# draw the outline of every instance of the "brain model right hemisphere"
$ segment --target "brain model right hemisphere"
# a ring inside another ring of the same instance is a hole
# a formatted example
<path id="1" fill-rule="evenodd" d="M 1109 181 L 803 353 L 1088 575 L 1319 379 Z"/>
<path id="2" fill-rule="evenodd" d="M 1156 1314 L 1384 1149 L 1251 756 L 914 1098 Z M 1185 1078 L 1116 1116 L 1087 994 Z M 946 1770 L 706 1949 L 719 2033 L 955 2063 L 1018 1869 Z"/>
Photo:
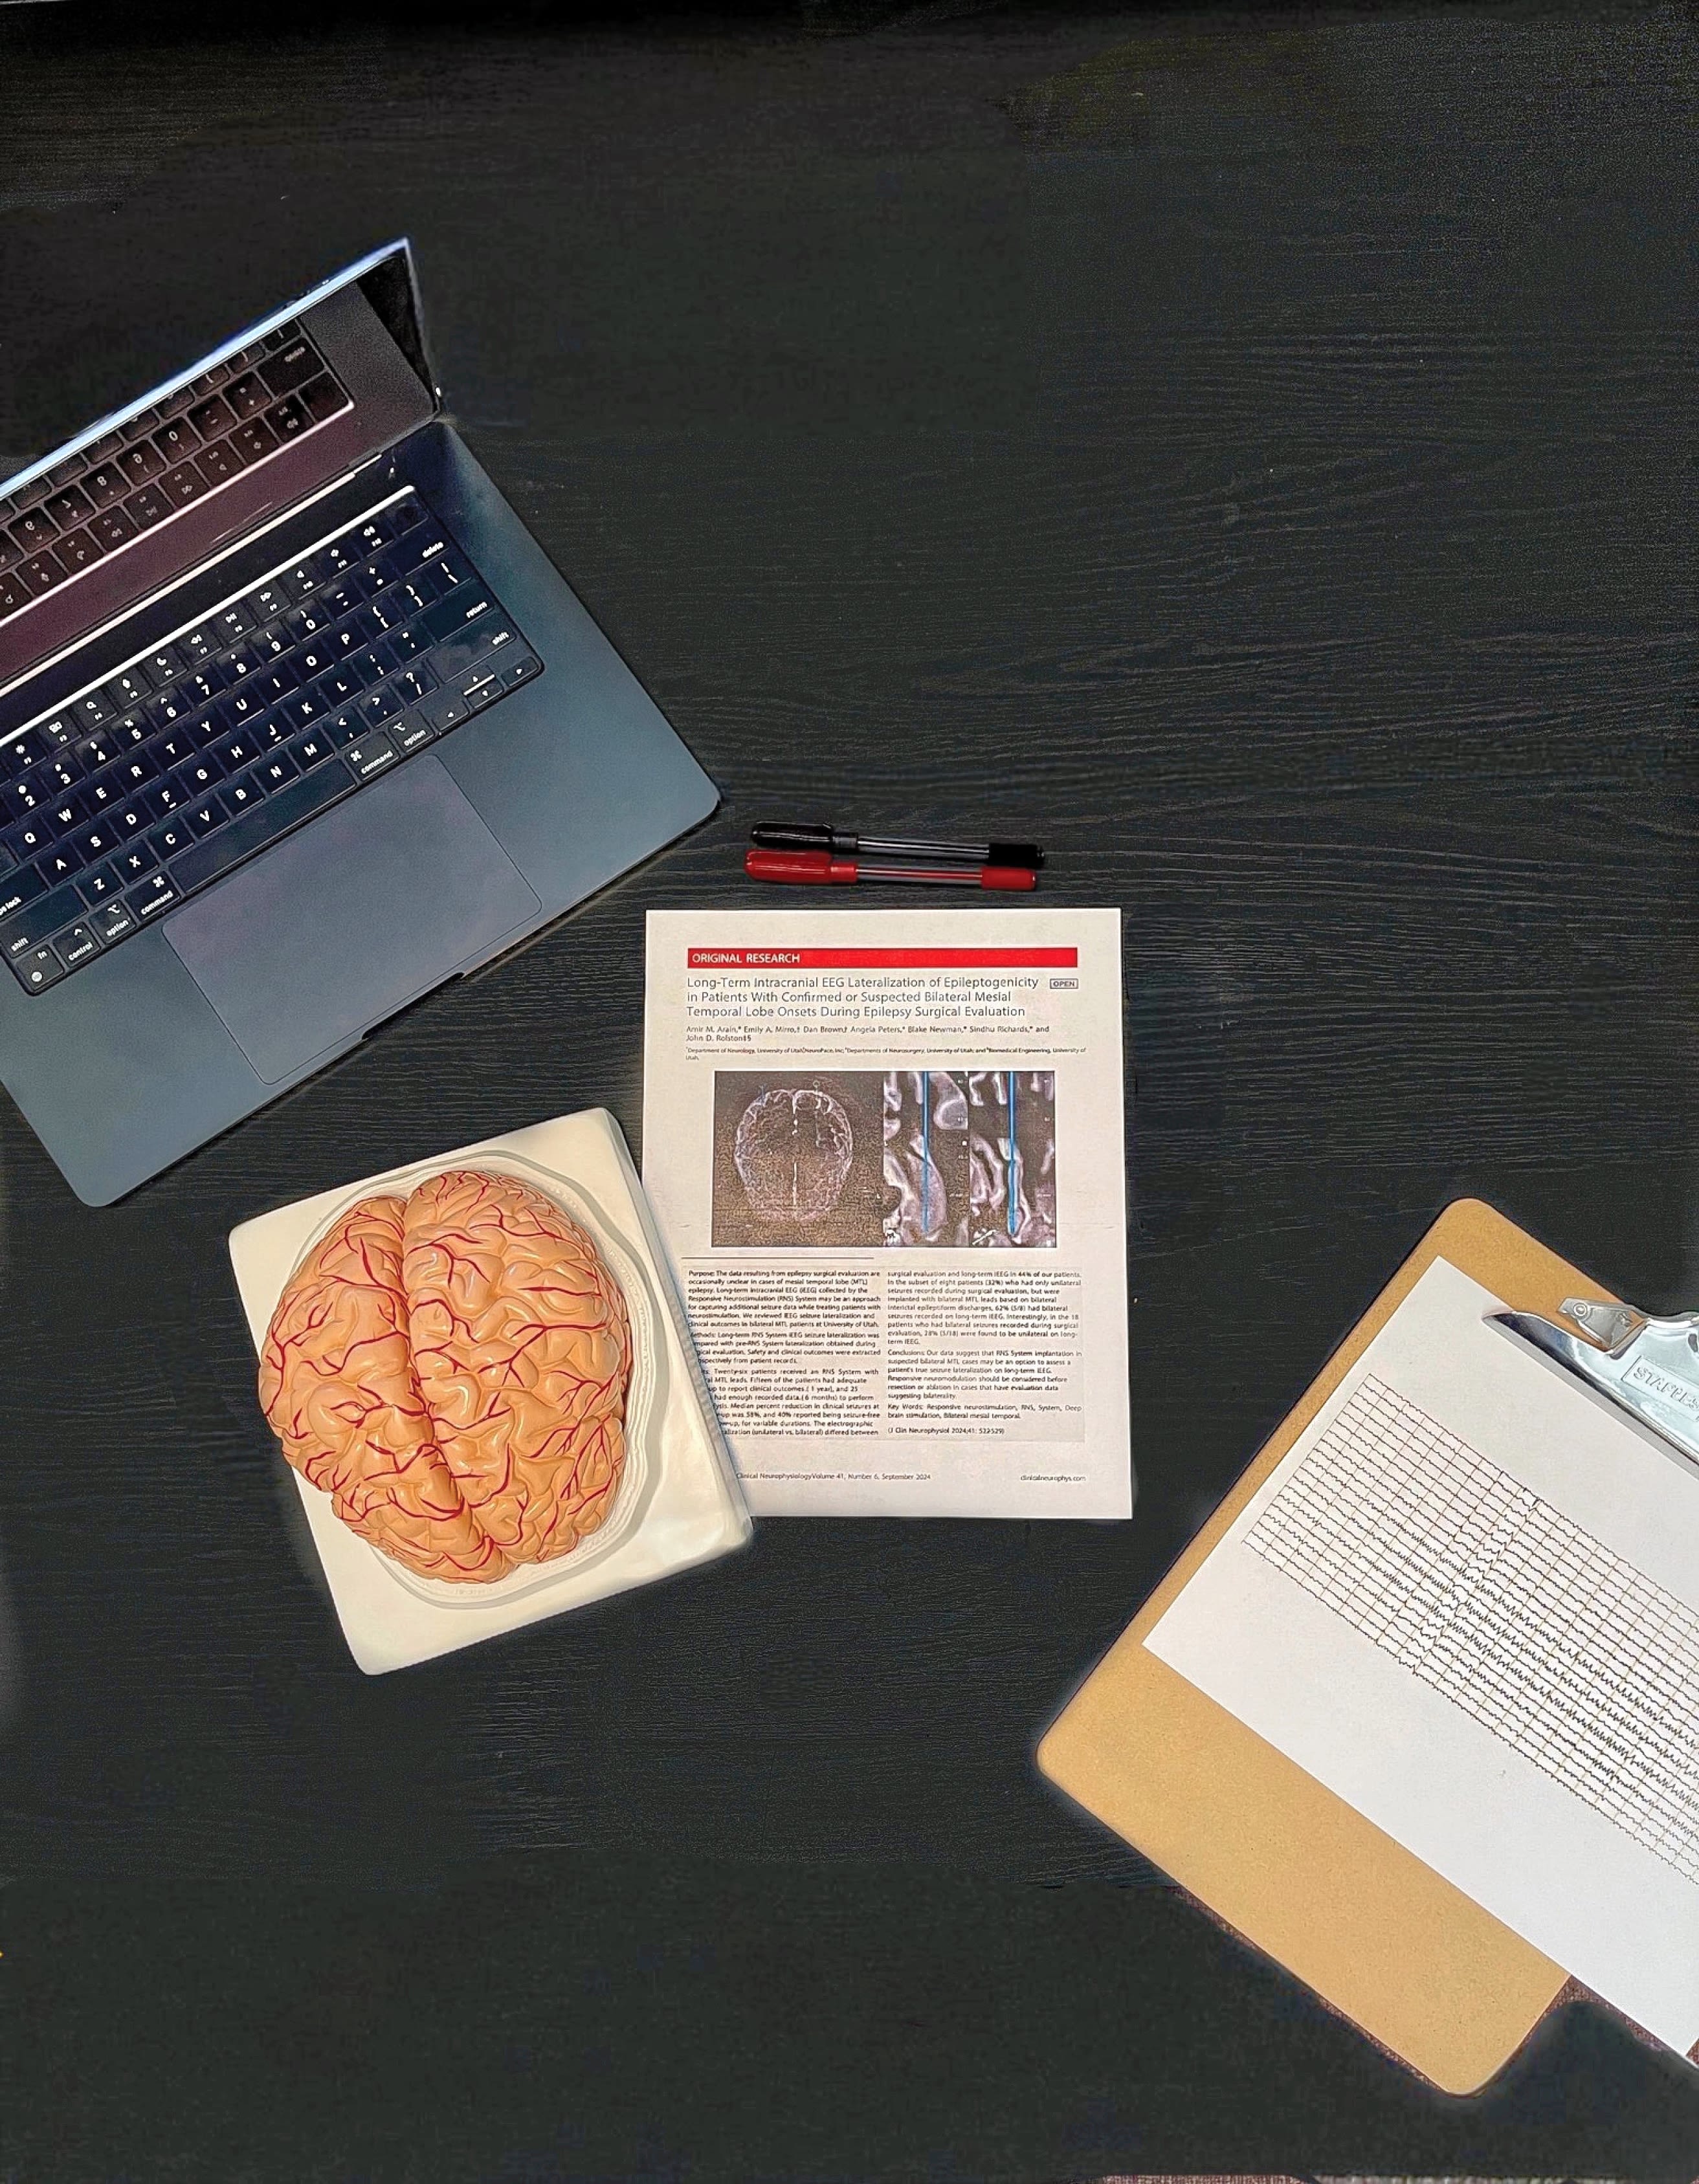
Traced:
<path id="1" fill-rule="evenodd" d="M 550 1201 L 507 1175 L 457 1170 L 429 1178 L 409 1195 L 368 1198 L 341 1217 L 304 1261 L 280 1299 L 261 1353 L 259 1399 L 291 1463 L 331 1496 L 337 1515 L 377 1548 L 423 1576 L 457 1582 L 489 1581 L 568 1553 L 605 1521 L 617 1493 L 625 1461 L 624 1408 L 632 1358 L 629 1323 L 622 1294 L 587 1232 Z"/>

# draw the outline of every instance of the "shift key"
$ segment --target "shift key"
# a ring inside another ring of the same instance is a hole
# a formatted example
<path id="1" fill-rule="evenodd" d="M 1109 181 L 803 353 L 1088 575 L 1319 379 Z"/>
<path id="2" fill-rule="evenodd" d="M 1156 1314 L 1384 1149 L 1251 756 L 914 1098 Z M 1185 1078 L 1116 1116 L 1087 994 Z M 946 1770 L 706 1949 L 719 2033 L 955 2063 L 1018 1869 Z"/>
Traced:
<path id="1" fill-rule="evenodd" d="M 204 884 L 341 796 L 352 786 L 345 772 L 333 765 L 310 772 L 276 793 L 245 815 L 203 838 L 172 860 L 168 870 L 185 894 Z"/>
<path id="2" fill-rule="evenodd" d="M 0 925 L 0 955 L 8 963 L 17 961 L 68 925 L 86 919 L 87 911 L 74 886 L 67 885 L 30 902 L 22 911 Z"/>
<path id="3" fill-rule="evenodd" d="M 516 632 L 510 620 L 499 610 L 488 612 L 437 644 L 429 656 L 431 668 L 443 683 L 453 685 L 470 669 L 516 643 Z"/>

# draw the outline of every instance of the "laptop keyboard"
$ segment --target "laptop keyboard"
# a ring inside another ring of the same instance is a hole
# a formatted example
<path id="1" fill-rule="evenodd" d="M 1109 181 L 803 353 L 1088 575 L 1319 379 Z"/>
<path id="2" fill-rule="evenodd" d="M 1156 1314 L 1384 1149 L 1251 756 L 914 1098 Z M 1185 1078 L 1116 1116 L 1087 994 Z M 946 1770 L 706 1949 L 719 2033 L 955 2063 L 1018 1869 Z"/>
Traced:
<path id="1" fill-rule="evenodd" d="M 309 335 L 293 321 L 209 370 L 168 398 L 67 460 L 0 505 L 0 622 L 142 537 L 353 405 Z"/>
<path id="2" fill-rule="evenodd" d="M 543 671 L 538 655 L 415 489 L 406 489 L 110 675 L 104 682 L 0 744 L 0 952 L 26 993 L 42 993 L 310 818 Z"/>

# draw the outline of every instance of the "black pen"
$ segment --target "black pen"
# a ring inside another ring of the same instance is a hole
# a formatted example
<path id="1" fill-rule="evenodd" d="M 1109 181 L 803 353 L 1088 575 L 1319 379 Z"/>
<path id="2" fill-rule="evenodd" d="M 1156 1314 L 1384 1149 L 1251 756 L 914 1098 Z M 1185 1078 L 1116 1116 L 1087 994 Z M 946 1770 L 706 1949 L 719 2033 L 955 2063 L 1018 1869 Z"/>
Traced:
<path id="1" fill-rule="evenodd" d="M 1035 870 L 1044 866 L 1044 852 L 1037 844 L 1002 841 L 971 844 L 950 844 L 916 839 L 862 836 L 819 825 L 759 824 L 751 827 L 751 841 L 763 850 L 823 851 L 837 858 L 878 857 L 963 863 L 978 866 L 1021 866 Z"/>

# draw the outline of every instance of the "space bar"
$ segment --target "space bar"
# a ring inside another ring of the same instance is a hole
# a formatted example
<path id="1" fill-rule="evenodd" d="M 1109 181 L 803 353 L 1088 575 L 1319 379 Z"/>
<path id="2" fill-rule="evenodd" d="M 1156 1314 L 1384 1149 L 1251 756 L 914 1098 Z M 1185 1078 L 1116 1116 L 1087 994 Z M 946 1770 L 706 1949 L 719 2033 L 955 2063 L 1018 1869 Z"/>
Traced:
<path id="1" fill-rule="evenodd" d="M 185 894 L 202 886 L 276 839 L 283 832 L 325 807 L 354 786 L 344 766 L 334 759 L 270 797 L 265 803 L 180 854 L 167 865 L 166 871 Z"/>

